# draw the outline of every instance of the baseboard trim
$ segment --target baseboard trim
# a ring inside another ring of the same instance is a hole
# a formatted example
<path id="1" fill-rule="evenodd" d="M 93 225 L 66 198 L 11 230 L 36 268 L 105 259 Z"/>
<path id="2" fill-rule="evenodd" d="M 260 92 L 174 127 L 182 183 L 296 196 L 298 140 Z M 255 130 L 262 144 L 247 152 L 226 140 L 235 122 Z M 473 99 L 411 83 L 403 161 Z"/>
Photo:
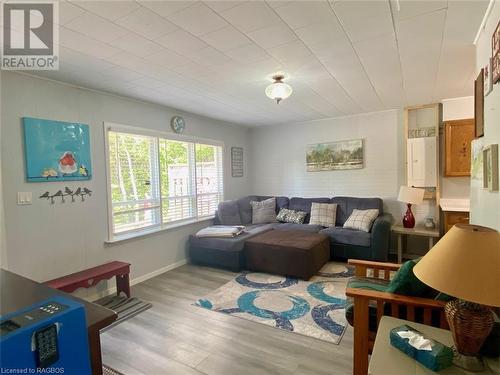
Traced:
<path id="1" fill-rule="evenodd" d="M 188 263 L 187 258 L 171 264 L 149 273 L 130 280 L 130 286 L 135 285 L 157 276 L 174 269 L 182 266 Z M 85 299 L 90 301 L 94 301 L 100 298 L 116 293 L 116 285 L 110 288 L 93 294 L 85 297 Z M 114 283 L 114 279 L 110 279 L 110 283 Z"/>

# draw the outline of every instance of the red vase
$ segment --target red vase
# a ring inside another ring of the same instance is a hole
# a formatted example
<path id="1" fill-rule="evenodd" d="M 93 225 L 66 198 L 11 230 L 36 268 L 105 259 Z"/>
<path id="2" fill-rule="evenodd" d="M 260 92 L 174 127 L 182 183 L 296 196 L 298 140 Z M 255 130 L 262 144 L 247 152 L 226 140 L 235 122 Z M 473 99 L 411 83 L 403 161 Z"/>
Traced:
<path id="1" fill-rule="evenodd" d="M 407 205 L 407 210 L 404 216 L 403 217 L 403 226 L 406 228 L 413 228 L 415 225 L 415 219 L 411 210 L 411 205 L 409 202 Z"/>

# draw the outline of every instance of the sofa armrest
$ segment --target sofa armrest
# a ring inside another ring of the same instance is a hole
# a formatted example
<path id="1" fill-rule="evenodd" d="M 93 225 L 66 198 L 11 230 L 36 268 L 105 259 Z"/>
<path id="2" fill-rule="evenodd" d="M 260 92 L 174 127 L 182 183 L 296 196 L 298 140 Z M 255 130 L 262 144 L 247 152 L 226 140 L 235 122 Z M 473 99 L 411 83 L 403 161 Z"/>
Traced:
<path id="1" fill-rule="evenodd" d="M 220 222 L 219 213 L 217 209 L 214 214 L 214 218 L 213 225 L 221 225 L 221 220 Z"/>
<path id="2" fill-rule="evenodd" d="M 373 224 L 371 232 L 371 237 L 372 259 L 380 261 L 387 261 L 388 257 L 391 228 L 392 216 L 388 214 L 382 214 L 376 218 Z"/>

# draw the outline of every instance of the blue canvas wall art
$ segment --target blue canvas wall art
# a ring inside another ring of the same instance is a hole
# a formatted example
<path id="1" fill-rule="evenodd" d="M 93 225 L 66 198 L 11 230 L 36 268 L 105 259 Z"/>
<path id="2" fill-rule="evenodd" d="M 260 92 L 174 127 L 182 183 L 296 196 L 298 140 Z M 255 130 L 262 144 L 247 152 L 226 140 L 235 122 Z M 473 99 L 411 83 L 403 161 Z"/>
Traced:
<path id="1" fill-rule="evenodd" d="M 25 145 L 26 167 L 27 182 L 65 181 L 72 180 L 88 180 L 92 177 L 89 126 L 85 124 L 65 122 L 24 117 L 23 122 Z"/>

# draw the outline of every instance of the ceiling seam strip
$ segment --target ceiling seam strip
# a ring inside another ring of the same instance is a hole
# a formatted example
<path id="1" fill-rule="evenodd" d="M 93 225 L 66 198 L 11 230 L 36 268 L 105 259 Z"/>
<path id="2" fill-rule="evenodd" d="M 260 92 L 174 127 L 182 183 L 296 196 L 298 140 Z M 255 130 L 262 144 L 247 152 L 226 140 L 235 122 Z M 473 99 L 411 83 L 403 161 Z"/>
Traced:
<path id="1" fill-rule="evenodd" d="M 288 24 L 279 14 L 275 9 L 271 7 L 267 4 L 268 0 L 264 1 L 268 7 L 273 11 L 282 22 L 288 26 L 291 31 L 303 44 L 320 64 L 331 77 L 339 86 L 350 100 L 361 108 L 357 102 L 354 99 L 340 83 L 337 79 L 325 65 L 316 55 L 309 47 L 292 28 Z M 342 113 L 347 114 L 336 107 L 334 103 L 327 99 L 325 100 L 333 105 L 337 109 Z M 321 95 L 306 83 L 306 85 L 310 87 L 310 89 L 318 95 L 321 96 Z"/>
<path id="2" fill-rule="evenodd" d="M 446 25 L 448 20 L 448 8 L 449 0 L 447 0 L 447 7 L 446 7 L 441 38 L 441 42 L 439 55 L 439 59 L 435 77 L 434 81 L 434 85 L 432 95 L 431 102 L 436 102 L 434 101 L 438 100 L 436 94 L 437 84 L 440 68 L 442 63 L 442 59 L 444 46 L 444 42 L 446 29 Z"/>
<path id="3" fill-rule="evenodd" d="M 399 66 L 400 70 L 401 78 L 401 82 L 404 95 L 404 105 L 407 105 L 408 101 L 408 97 L 407 95 L 405 83 L 404 74 L 402 67 L 401 54 L 400 50 L 399 41 L 396 29 L 395 20 L 391 3 L 391 0 L 386 0 L 388 1 L 391 17 L 392 23 L 395 39 L 398 55 Z"/>
<path id="4" fill-rule="evenodd" d="M 337 19 L 353 50 L 366 76 L 380 103 L 381 104 L 385 107 L 386 107 L 385 103 L 382 100 L 374 85 L 369 76 L 363 63 L 360 58 L 358 53 L 355 48 L 353 43 L 346 30 L 341 20 L 337 14 L 336 14 L 335 10 L 332 5 L 331 1 L 328 0 L 328 4 L 333 13 Z"/>

